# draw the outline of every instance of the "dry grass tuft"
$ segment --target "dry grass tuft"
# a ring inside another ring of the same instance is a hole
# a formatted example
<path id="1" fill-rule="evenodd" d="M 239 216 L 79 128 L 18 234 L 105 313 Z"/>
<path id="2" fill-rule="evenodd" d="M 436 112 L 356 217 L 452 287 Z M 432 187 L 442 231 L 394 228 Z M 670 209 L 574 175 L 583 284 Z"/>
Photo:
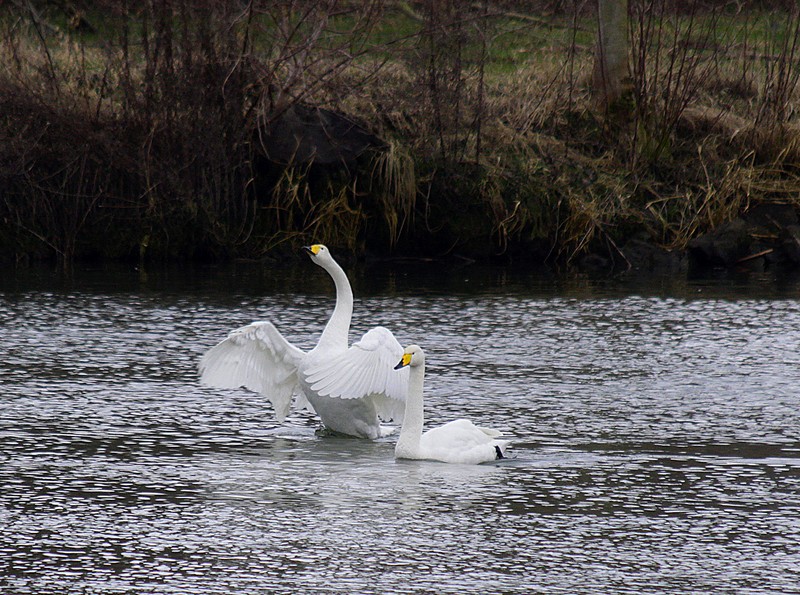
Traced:
<path id="1" fill-rule="evenodd" d="M 398 142 L 394 141 L 389 143 L 388 149 L 378 153 L 374 160 L 370 178 L 372 182 L 372 188 L 371 193 L 376 196 L 379 204 L 379 209 L 382 213 L 389 230 L 388 235 L 390 244 L 395 245 L 404 227 L 413 215 L 416 203 L 417 183 L 413 159 L 402 147 Z"/>

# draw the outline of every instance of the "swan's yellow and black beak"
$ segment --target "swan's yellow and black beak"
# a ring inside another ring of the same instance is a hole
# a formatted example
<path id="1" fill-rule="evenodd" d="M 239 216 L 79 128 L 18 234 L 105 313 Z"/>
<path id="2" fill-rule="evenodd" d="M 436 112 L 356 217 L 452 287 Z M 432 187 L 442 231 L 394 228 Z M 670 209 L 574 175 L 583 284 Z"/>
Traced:
<path id="1" fill-rule="evenodd" d="M 311 256 L 315 256 L 319 253 L 320 249 L 320 245 L 319 244 L 316 244 L 308 246 L 303 246 L 303 248 L 302 249 L 309 253 Z"/>
<path id="2" fill-rule="evenodd" d="M 405 353 L 402 357 L 400 361 L 395 367 L 394 369 L 400 369 L 405 367 L 409 365 L 411 362 L 412 355 L 409 353 Z"/>

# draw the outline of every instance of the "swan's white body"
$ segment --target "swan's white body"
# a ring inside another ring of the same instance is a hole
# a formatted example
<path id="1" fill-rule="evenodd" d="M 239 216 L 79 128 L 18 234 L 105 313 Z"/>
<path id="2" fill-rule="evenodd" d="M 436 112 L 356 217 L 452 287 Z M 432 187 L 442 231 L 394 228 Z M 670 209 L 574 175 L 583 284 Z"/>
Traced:
<path id="1" fill-rule="evenodd" d="M 425 364 L 425 356 L 423 350 L 414 344 L 406 348 L 397 369 L 410 367 L 410 375 L 404 420 L 395 450 L 395 457 L 403 459 L 420 459 L 441 461 L 449 463 L 478 464 L 503 458 L 510 441 L 496 439 L 501 435 L 499 431 L 480 427 L 465 419 L 456 420 L 422 433 L 424 421 L 423 391 Z"/>
<path id="2" fill-rule="evenodd" d="M 206 353 L 200 363 L 201 382 L 220 388 L 237 388 L 242 386 L 266 396 L 273 405 L 278 420 L 282 422 L 289 413 L 294 395 L 296 407 L 309 407 L 319 415 L 324 426 L 335 432 L 363 438 L 374 439 L 393 431 L 380 425 L 380 419 L 402 421 L 409 375 L 398 375 L 392 368 L 404 351 L 390 331 L 382 327 L 374 327 L 352 346 L 347 345 L 353 306 L 353 295 L 347 276 L 322 244 L 306 248 L 315 263 L 323 267 L 333 278 L 336 289 L 336 306 L 316 346 L 307 353 L 289 343 L 269 321 L 255 322 L 231 332 L 228 337 Z"/>

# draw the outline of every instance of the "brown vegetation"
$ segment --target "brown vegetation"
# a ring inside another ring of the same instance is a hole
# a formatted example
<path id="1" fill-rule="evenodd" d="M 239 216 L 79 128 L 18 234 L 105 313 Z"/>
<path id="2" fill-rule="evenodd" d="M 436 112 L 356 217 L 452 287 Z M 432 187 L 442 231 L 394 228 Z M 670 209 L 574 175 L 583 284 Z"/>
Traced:
<path id="1" fill-rule="evenodd" d="M 454 250 L 472 257 L 514 257 L 563 265 L 595 252 L 615 265 L 630 266 L 626 243 L 632 238 L 657 244 L 664 250 L 684 250 L 691 240 L 763 204 L 800 205 L 800 129 L 796 121 L 800 12 L 792 6 L 765 13 L 760 5 L 687 3 L 676 12 L 666 0 L 631 0 L 629 10 L 630 82 L 607 112 L 598 112 L 592 100 L 593 22 L 588 3 L 476 3 L 468 10 L 453 0 L 413 3 L 304 1 L 221 3 L 204 0 L 163 0 L 144 4 L 107 0 L 95 4 L 14 1 L 0 10 L 0 243 L 7 258 L 18 260 L 54 255 L 66 263 L 77 257 L 128 258 L 259 258 L 310 239 L 382 254 L 444 254 Z"/>

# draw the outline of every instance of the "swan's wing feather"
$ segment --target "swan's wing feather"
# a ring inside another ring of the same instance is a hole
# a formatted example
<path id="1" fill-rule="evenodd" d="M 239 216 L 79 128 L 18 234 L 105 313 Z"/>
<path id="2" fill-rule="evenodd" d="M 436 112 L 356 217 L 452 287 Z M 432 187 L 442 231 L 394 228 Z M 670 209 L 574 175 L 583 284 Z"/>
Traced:
<path id="1" fill-rule="evenodd" d="M 483 444 L 491 443 L 495 437 L 500 436 L 502 432 L 476 426 L 471 421 L 464 419 L 458 419 L 427 431 L 422 437 L 421 442 L 428 445 L 456 450 L 461 450 Z"/>
<path id="2" fill-rule="evenodd" d="M 297 368 L 306 353 L 288 342 L 270 322 L 259 321 L 232 331 L 228 337 L 212 348 L 202 357 L 199 367 L 202 383 L 219 388 L 234 388 L 243 387 L 266 396 L 273 405 L 278 420 L 283 422 L 290 409 L 292 396 L 298 387 L 297 376 Z"/>
<path id="3" fill-rule="evenodd" d="M 381 419 L 386 422 L 393 422 L 397 424 L 402 424 L 405 412 L 405 402 L 397 399 L 390 398 L 383 394 L 373 394 L 371 396 L 377 412 Z"/>
<path id="4" fill-rule="evenodd" d="M 348 349 L 332 357 L 324 358 L 308 367 L 304 372 L 306 381 L 314 391 L 323 396 L 346 399 L 373 397 L 379 414 L 384 418 L 387 414 L 385 404 L 385 398 L 404 403 L 408 385 L 408 369 L 394 371 L 394 365 L 402 358 L 403 348 L 391 332 L 383 327 L 374 327 Z M 390 417 L 398 417 L 390 413 Z"/>
<path id="5" fill-rule="evenodd" d="M 486 428 L 481 426 L 474 426 L 478 429 L 491 438 L 495 438 L 501 436 L 502 432 L 498 430 L 490 428 Z"/>
<path id="6" fill-rule="evenodd" d="M 497 448 L 504 452 L 510 441 L 495 439 L 502 434 L 498 431 L 476 426 L 470 420 L 460 419 L 429 430 L 422 435 L 420 441 L 420 448 L 427 458 L 456 463 L 467 463 L 474 464 L 491 461 L 497 458 Z"/>

